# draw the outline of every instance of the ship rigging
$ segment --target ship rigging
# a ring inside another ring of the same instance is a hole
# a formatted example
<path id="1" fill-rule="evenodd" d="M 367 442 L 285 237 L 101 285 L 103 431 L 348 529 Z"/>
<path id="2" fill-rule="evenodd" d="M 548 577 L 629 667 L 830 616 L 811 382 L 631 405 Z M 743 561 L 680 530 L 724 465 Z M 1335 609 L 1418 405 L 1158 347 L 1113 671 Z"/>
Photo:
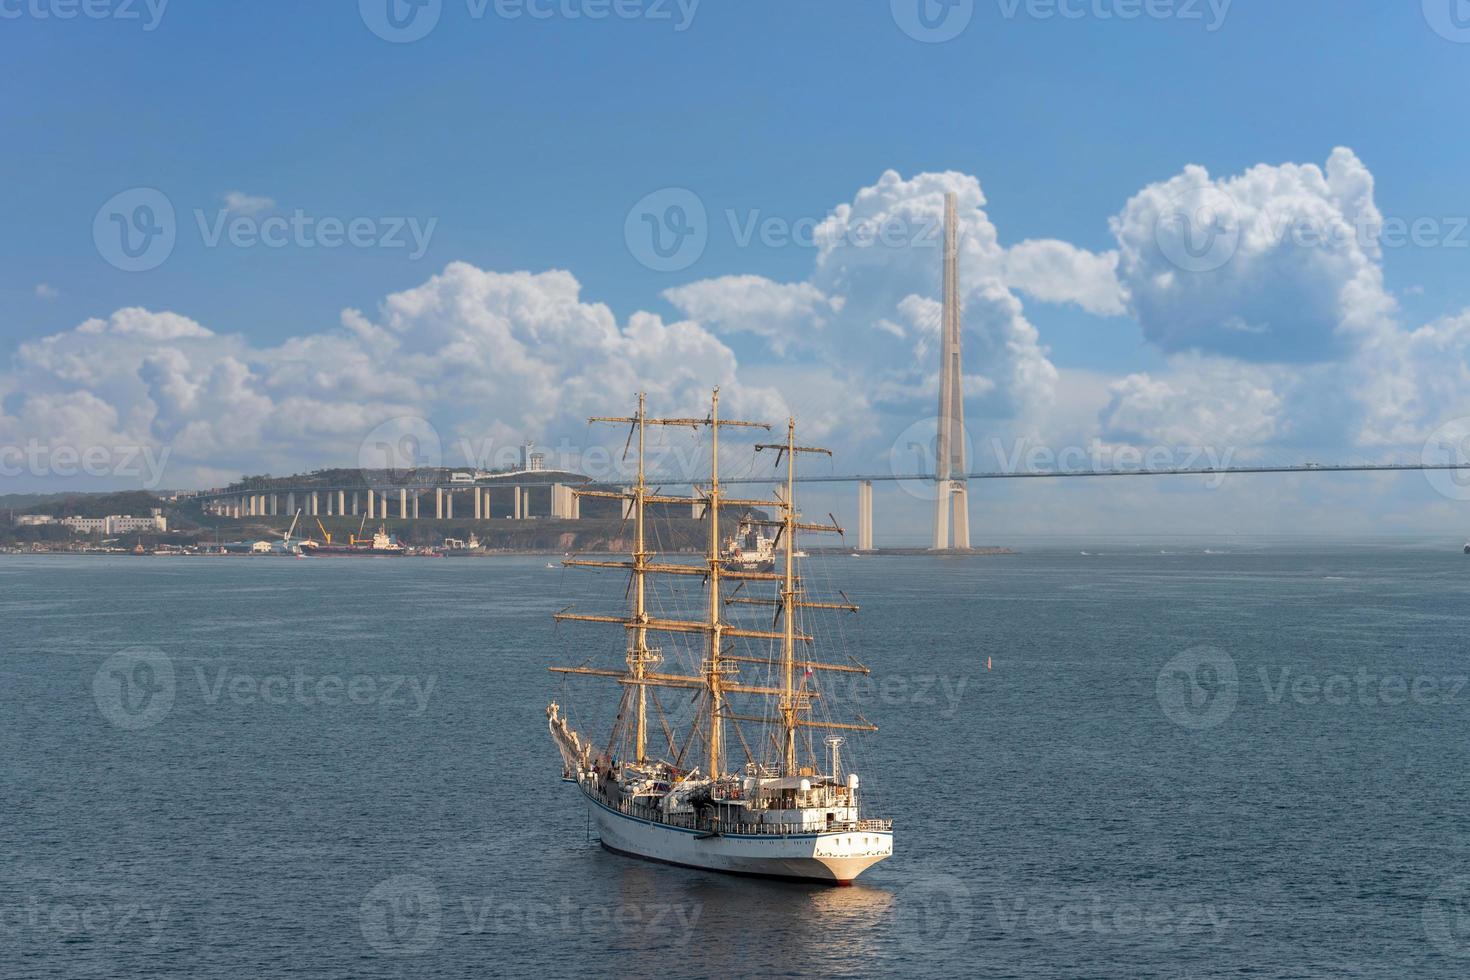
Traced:
<path id="1" fill-rule="evenodd" d="M 821 675 L 869 673 L 863 664 L 819 661 L 804 619 L 809 611 L 857 613 L 853 603 L 810 596 L 796 565 L 798 533 L 842 533 L 838 525 L 803 522 L 794 497 L 799 458 L 831 452 L 797 443 L 794 419 L 787 422 L 784 441 L 755 444 L 755 452 L 773 454 L 784 479 L 773 500 L 727 498 L 720 483 L 720 433 L 728 429 L 771 430 L 766 423 L 721 419 L 717 388 L 706 418 L 649 418 L 642 393 L 635 416 L 592 418 L 594 423 L 627 424 L 637 442 L 637 480 L 625 490 L 578 490 L 580 495 L 621 499 L 633 525 L 633 549 L 627 560 L 566 559 L 564 566 L 627 571 L 629 612 L 616 615 L 561 611 L 556 621 L 619 625 L 627 632 L 623 667 L 556 666 L 555 673 L 613 680 L 623 687 L 611 735 L 601 749 L 572 729 L 557 702 L 547 706 L 548 724 L 563 761 L 563 778 L 576 783 L 595 813 L 605 848 L 635 856 L 706 869 L 849 884 L 861 871 L 892 854 L 892 822 L 860 817 L 858 774 L 842 772 L 841 736 L 829 736 L 821 753 L 803 736 L 819 731 L 861 733 L 877 731 L 865 718 L 847 721 L 813 717 Z M 687 427 L 710 434 L 710 478 L 689 497 L 664 495 L 650 487 L 645 463 L 649 427 Z M 662 504 L 701 505 L 709 530 L 701 564 L 659 560 L 649 545 L 647 507 Z M 744 511 L 741 527 L 770 527 L 783 549 L 780 570 L 729 569 L 720 534 L 721 508 Z M 702 614 L 654 614 L 649 585 L 665 577 L 703 580 Z M 649 638 L 652 633 L 697 639 L 688 669 L 680 671 Z M 671 688 L 694 713 L 680 731 L 677 709 L 673 725 L 656 692 Z M 650 707 L 657 714 L 667 751 L 650 752 Z M 768 626 L 735 617 L 751 607 L 771 609 L 775 621 Z M 732 752 L 727 739 L 733 731 L 739 744 Z M 773 519 L 753 516 L 769 509 Z M 741 751 L 745 762 L 730 762 Z"/>

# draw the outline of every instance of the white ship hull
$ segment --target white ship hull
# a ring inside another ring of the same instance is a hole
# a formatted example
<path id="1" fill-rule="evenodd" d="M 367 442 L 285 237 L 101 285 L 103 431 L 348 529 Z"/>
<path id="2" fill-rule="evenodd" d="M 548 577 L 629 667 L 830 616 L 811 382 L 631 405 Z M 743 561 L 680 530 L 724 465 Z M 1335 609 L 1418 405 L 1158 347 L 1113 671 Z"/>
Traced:
<path id="1" fill-rule="evenodd" d="M 603 846 L 614 853 L 688 867 L 728 873 L 811 881 L 835 885 L 850 885 L 865 869 L 892 855 L 892 832 L 859 830 L 802 834 L 723 834 L 714 836 L 691 829 L 671 826 L 631 816 L 613 809 L 591 795 L 584 793 L 595 814 Z"/>

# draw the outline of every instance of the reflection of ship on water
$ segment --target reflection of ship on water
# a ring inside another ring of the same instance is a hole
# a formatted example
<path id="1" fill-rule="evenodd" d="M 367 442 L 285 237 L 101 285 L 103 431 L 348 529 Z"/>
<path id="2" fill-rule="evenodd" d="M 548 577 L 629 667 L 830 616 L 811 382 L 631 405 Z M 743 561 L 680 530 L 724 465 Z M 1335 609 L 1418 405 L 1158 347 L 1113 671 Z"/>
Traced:
<path id="1" fill-rule="evenodd" d="M 632 904 L 652 901 L 673 902 L 691 910 L 706 909 L 701 926 L 715 917 L 739 917 L 739 928 L 706 928 L 700 935 L 700 975 L 713 977 L 774 976 L 790 971 L 790 963 L 801 962 L 803 976 L 848 977 L 872 975 L 885 953 L 924 948 L 960 926 L 968 928 L 967 911 L 974 901 L 961 883 L 941 874 L 910 875 L 896 870 L 889 877 L 912 886 L 901 892 L 890 887 L 869 885 L 863 877 L 848 887 L 741 879 L 755 893 L 753 901 L 732 903 L 731 884 L 711 876 L 682 876 L 678 868 L 628 860 L 611 866 L 619 900 Z M 630 946 L 619 954 L 622 972 L 635 976 L 668 973 L 668 946 Z M 753 931 L 760 931 L 764 941 L 754 946 L 748 938 Z"/>
<path id="2" fill-rule="evenodd" d="M 722 567 L 728 571 L 770 572 L 775 569 L 775 541 L 763 534 L 757 525 L 744 520 L 739 526 L 735 535 L 728 539 L 721 553 Z"/>

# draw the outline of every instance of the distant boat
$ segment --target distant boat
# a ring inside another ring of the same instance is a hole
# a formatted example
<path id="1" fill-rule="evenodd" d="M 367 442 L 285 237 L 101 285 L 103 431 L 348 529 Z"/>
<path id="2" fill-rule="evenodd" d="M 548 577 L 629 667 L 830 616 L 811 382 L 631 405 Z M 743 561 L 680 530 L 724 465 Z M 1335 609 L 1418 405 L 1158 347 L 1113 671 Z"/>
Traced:
<path id="1" fill-rule="evenodd" d="M 756 524 L 742 522 L 736 533 L 727 543 L 719 556 L 725 571 L 770 572 L 774 570 L 776 557 L 774 540 L 763 535 Z"/>
<path id="2" fill-rule="evenodd" d="M 381 527 L 370 539 L 362 539 L 349 535 L 349 543 L 345 545 L 331 543 L 319 544 L 313 541 L 302 542 L 301 547 L 303 554 L 314 557 L 345 556 L 397 557 L 407 555 L 407 549 L 388 534 L 385 527 Z"/>

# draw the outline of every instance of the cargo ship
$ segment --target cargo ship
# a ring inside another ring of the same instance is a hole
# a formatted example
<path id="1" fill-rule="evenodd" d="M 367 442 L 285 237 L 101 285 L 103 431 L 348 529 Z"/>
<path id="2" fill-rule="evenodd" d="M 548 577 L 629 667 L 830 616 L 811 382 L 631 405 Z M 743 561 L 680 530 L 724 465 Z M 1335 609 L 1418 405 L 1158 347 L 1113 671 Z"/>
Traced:
<path id="1" fill-rule="evenodd" d="M 742 521 L 736 534 L 727 541 L 721 555 L 723 568 L 728 571 L 748 571 L 769 572 L 774 570 L 776 562 L 776 552 L 774 540 L 761 533 L 760 527 L 751 520 Z"/>
<path id="2" fill-rule="evenodd" d="M 331 536 L 317 521 L 322 531 L 324 542 L 309 540 L 300 542 L 300 550 L 303 555 L 314 557 L 356 556 L 363 557 L 401 557 L 408 554 L 408 549 L 388 534 L 385 527 L 380 527 L 371 538 L 361 538 L 350 534 L 348 544 L 332 544 Z"/>

